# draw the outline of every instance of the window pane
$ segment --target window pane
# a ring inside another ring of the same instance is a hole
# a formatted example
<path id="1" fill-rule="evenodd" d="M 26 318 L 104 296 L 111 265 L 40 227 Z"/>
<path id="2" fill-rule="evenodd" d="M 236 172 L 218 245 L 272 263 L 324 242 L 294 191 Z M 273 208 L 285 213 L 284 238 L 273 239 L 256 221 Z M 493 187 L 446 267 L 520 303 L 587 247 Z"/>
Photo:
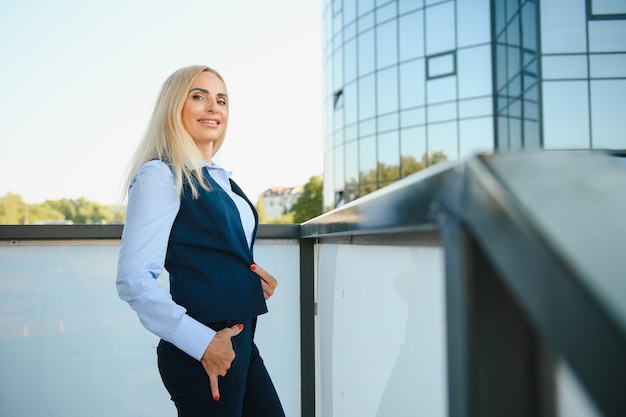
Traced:
<path id="1" fill-rule="evenodd" d="M 344 150 L 343 146 L 334 148 L 334 183 L 335 189 L 344 189 Z"/>
<path id="2" fill-rule="evenodd" d="M 341 48 L 333 54 L 333 90 L 338 91 L 343 85 L 343 61 L 342 57 Z"/>
<path id="3" fill-rule="evenodd" d="M 352 142 L 345 145 L 345 178 L 347 183 L 354 182 L 358 180 L 358 146 L 357 142 Z"/>
<path id="4" fill-rule="evenodd" d="M 443 54 L 434 56 L 429 56 L 427 59 L 427 68 L 428 70 L 427 75 L 428 79 L 451 75 L 455 73 L 456 70 L 455 53 L 453 52 Z"/>
<path id="5" fill-rule="evenodd" d="M 420 11 L 403 16 L 399 20 L 399 33 L 400 43 L 399 47 L 400 57 L 400 61 L 404 61 L 424 56 L 424 31 L 423 12 Z"/>
<path id="6" fill-rule="evenodd" d="M 377 68 L 383 68 L 397 63 L 397 54 L 398 50 L 397 45 L 397 20 L 393 20 L 377 27 Z"/>
<path id="7" fill-rule="evenodd" d="M 397 111 L 398 107 L 398 70 L 395 66 L 385 70 L 379 71 L 377 75 L 378 80 L 377 85 L 377 90 L 378 114 L 383 114 L 394 111 Z"/>
<path id="8" fill-rule="evenodd" d="M 591 82 L 592 129 L 592 147 L 596 149 L 626 149 L 626 140 L 625 136 L 626 128 L 626 118 L 624 117 L 626 106 L 626 80 L 600 80 Z"/>
<path id="9" fill-rule="evenodd" d="M 600 55 L 590 55 L 591 78 L 614 77 L 626 77 L 626 54 L 604 54 Z"/>
<path id="10" fill-rule="evenodd" d="M 353 39 L 345 44 L 343 50 L 344 56 L 344 60 L 345 82 L 347 83 L 353 81 L 357 76 L 357 62 L 356 43 L 356 39 Z"/>
<path id="11" fill-rule="evenodd" d="M 493 101 L 491 97 L 483 98 L 464 100 L 459 102 L 459 118 L 466 118 L 480 116 L 487 116 L 492 114 Z"/>
<path id="12" fill-rule="evenodd" d="M 425 84 L 424 62 L 422 59 L 406 63 L 400 66 L 400 83 L 401 87 L 400 92 L 400 102 L 401 108 L 409 108 L 419 106 L 425 104 L 425 92 L 424 88 Z"/>
<path id="13" fill-rule="evenodd" d="M 373 74 L 368 76 L 364 77 L 359 80 L 359 119 L 362 120 L 375 116 L 376 109 L 375 84 L 375 79 Z"/>
<path id="14" fill-rule="evenodd" d="M 378 173 L 380 181 L 389 180 L 397 180 L 399 177 L 400 153 L 399 146 L 399 135 L 397 130 L 389 133 L 382 134 L 378 136 L 378 162 L 384 164 L 385 168 Z"/>
<path id="15" fill-rule="evenodd" d="M 399 13 L 401 14 L 415 10 L 423 7 L 423 0 L 399 0 Z"/>
<path id="16" fill-rule="evenodd" d="M 359 141 L 359 167 L 360 177 L 365 179 L 371 181 L 376 179 L 376 144 L 374 135 L 364 138 Z"/>
<path id="17" fill-rule="evenodd" d="M 343 94 L 344 96 L 344 113 L 346 126 L 354 123 L 358 121 L 357 114 L 357 108 L 358 110 L 357 101 L 357 85 L 355 81 L 345 86 Z"/>
<path id="18" fill-rule="evenodd" d="M 459 158 L 462 159 L 474 155 L 480 152 L 489 152 L 494 150 L 493 124 L 493 120 L 490 116 L 489 118 L 481 118 L 461 121 L 459 122 L 460 136 L 460 141 Z"/>
<path id="19" fill-rule="evenodd" d="M 456 99 L 456 77 L 454 76 L 427 81 L 427 101 L 429 104 L 442 102 Z"/>
<path id="20" fill-rule="evenodd" d="M 490 41 L 490 29 L 491 25 L 490 18 L 490 4 L 489 0 L 457 0 L 457 24 L 458 32 L 457 37 L 459 42 L 458 47 L 460 48 L 481 43 L 486 43 Z"/>
<path id="21" fill-rule="evenodd" d="M 401 176 L 404 177 L 420 170 L 424 168 L 423 159 L 426 153 L 426 132 L 425 127 L 413 127 L 415 128 L 403 129 L 401 132 L 401 155 L 402 159 Z"/>
<path id="22" fill-rule="evenodd" d="M 416 109 L 405 110 L 401 112 L 401 127 L 405 128 L 406 127 L 414 126 L 418 125 L 422 125 L 426 123 L 426 118 L 425 113 L 426 115 L 425 107 L 421 107 Z"/>
<path id="23" fill-rule="evenodd" d="M 358 41 L 358 47 L 359 55 L 358 59 L 359 65 L 358 69 L 359 71 L 359 75 L 367 74 L 374 71 L 375 58 L 374 55 L 374 30 L 369 30 L 359 36 Z"/>
<path id="24" fill-rule="evenodd" d="M 443 104 L 435 105 L 431 105 L 427 107 L 428 122 L 431 123 L 445 121 L 456 120 L 457 116 L 456 102 L 451 102 Z"/>
<path id="25" fill-rule="evenodd" d="M 589 38 L 590 52 L 626 52 L 626 20 L 603 20 L 589 22 Z"/>
<path id="26" fill-rule="evenodd" d="M 426 54 L 431 55 L 455 49 L 454 2 L 450 2 L 426 8 L 426 46 L 427 44 Z"/>
<path id="27" fill-rule="evenodd" d="M 491 80 L 492 82 L 491 71 L 491 48 L 488 46 L 482 46 L 458 51 L 458 68 L 457 73 L 459 81 L 459 98 L 467 98 L 491 94 L 492 89 Z"/>
<path id="28" fill-rule="evenodd" d="M 344 21 L 345 23 L 349 23 L 356 19 L 356 4 L 355 0 L 343 0 L 343 7 Z"/>
<path id="29" fill-rule="evenodd" d="M 601 15 L 622 14 L 626 14 L 626 2 L 623 0 L 591 0 L 591 10 L 593 15 Z"/>
<path id="30" fill-rule="evenodd" d="M 374 0 L 358 0 L 358 15 L 360 16 L 370 11 L 374 8 Z"/>
<path id="31" fill-rule="evenodd" d="M 587 78 L 587 55 L 571 55 L 567 56 L 544 56 L 542 59 L 542 64 L 543 78 L 547 80 L 552 79 L 564 79 Z"/>
<path id="32" fill-rule="evenodd" d="M 544 133 L 544 148 L 549 149 L 586 149 L 590 146 L 589 131 L 589 102 L 587 82 L 579 81 L 565 81 L 561 82 L 543 82 L 543 111 Z"/>
<path id="33" fill-rule="evenodd" d="M 391 130 L 397 130 L 399 126 L 399 114 L 396 112 L 390 114 L 378 117 L 377 128 L 379 132 L 383 132 Z"/>
<path id="34" fill-rule="evenodd" d="M 374 13 L 370 13 L 366 15 L 359 18 L 358 23 L 358 32 L 360 33 L 372 28 L 374 25 Z"/>
<path id="35" fill-rule="evenodd" d="M 570 0 L 553 0 L 540 2 L 542 53 L 567 53 L 586 52 L 586 18 L 585 1 L 579 1 L 573 2 Z"/>
<path id="36" fill-rule="evenodd" d="M 428 148 L 429 160 L 437 153 L 442 153 L 447 159 L 452 161 L 457 160 L 458 155 L 457 142 L 457 122 L 448 122 L 429 125 L 427 129 L 428 135 Z"/>
<path id="37" fill-rule="evenodd" d="M 379 8 L 376 12 L 376 22 L 381 23 L 386 21 L 397 16 L 396 9 L 396 2 L 393 2 L 385 6 Z"/>
<path id="38" fill-rule="evenodd" d="M 372 135 L 376 133 L 376 120 L 377 119 L 373 118 L 372 119 L 366 120 L 359 123 L 359 137 L 362 137 Z"/>

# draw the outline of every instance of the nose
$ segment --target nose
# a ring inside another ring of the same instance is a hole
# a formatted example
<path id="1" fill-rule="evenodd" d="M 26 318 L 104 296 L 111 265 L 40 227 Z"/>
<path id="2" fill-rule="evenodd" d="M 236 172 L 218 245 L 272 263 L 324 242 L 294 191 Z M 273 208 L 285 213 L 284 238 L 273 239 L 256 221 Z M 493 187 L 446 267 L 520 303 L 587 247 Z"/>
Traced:
<path id="1" fill-rule="evenodd" d="M 212 113 L 217 113 L 218 111 L 218 106 L 216 101 L 214 100 L 208 100 L 207 103 L 206 107 L 206 111 Z"/>

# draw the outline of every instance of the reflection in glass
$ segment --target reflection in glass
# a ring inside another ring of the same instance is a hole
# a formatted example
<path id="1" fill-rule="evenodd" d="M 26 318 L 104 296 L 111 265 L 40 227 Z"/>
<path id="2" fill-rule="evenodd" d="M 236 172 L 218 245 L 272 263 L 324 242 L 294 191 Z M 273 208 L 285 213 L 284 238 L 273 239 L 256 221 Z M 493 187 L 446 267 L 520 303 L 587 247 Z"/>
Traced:
<path id="1" fill-rule="evenodd" d="M 345 44 L 343 50 L 344 57 L 343 59 L 344 65 L 345 83 L 352 82 L 357 76 L 357 52 L 356 48 L 357 44 L 357 40 L 353 39 Z"/>
<path id="2" fill-rule="evenodd" d="M 490 18 L 490 0 L 473 0 L 469 1 L 456 1 L 457 15 L 457 30 L 458 48 L 490 42 L 490 29 L 491 25 Z"/>
<path id="3" fill-rule="evenodd" d="M 456 101 L 452 102 L 442 104 L 431 105 L 427 107 L 427 115 L 429 123 L 435 123 L 437 122 L 453 120 L 457 118 L 457 105 Z"/>
<path id="4" fill-rule="evenodd" d="M 374 51 L 374 30 L 370 30 L 359 36 L 358 41 L 358 49 L 359 53 L 358 60 L 359 65 L 358 70 L 359 75 L 367 74 L 374 71 L 375 62 Z"/>
<path id="5" fill-rule="evenodd" d="M 378 163 L 379 161 L 378 178 L 379 181 L 391 180 L 395 180 L 399 179 L 400 149 L 398 130 L 378 135 Z"/>
<path id="6" fill-rule="evenodd" d="M 592 125 L 592 147 L 595 149 L 622 149 L 626 148 L 625 142 L 626 130 L 626 117 L 624 117 L 626 106 L 626 80 L 599 80 L 591 82 L 591 103 Z"/>
<path id="7" fill-rule="evenodd" d="M 380 116 L 378 118 L 378 125 L 377 123 L 378 132 L 385 132 L 391 130 L 397 130 L 399 126 L 399 115 L 397 112 L 393 112 L 386 115 Z"/>
<path id="8" fill-rule="evenodd" d="M 377 27 L 377 38 L 376 42 L 377 44 L 377 68 L 383 68 L 397 63 L 397 20 L 393 20 Z"/>
<path id="9" fill-rule="evenodd" d="M 343 65 L 342 54 L 341 49 L 337 49 L 333 55 L 333 90 L 339 90 L 343 85 Z"/>
<path id="10" fill-rule="evenodd" d="M 424 6 L 423 1 L 424 0 L 398 0 L 399 6 L 398 5 L 399 10 L 400 15 L 401 14 L 415 10 L 419 8 L 420 9 Z"/>
<path id="11" fill-rule="evenodd" d="M 590 144 L 589 131 L 589 102 L 587 82 L 581 81 L 564 81 L 560 82 L 543 82 L 543 112 L 544 134 L 544 148 L 549 149 L 588 149 Z"/>
<path id="12" fill-rule="evenodd" d="M 352 125 L 346 126 L 344 130 L 344 134 L 345 142 L 347 143 L 356 140 L 358 137 L 358 124 L 354 124 Z"/>
<path id="13" fill-rule="evenodd" d="M 456 48 L 455 40 L 454 11 L 454 6 L 455 2 L 449 2 L 426 8 L 426 16 L 425 20 L 426 26 L 426 55 L 432 55 L 446 51 L 452 50 Z"/>
<path id="14" fill-rule="evenodd" d="M 491 63 L 491 48 L 487 46 L 471 48 L 458 51 L 458 64 L 459 96 L 460 99 L 486 95 L 491 94 L 492 90 Z"/>
<path id="15" fill-rule="evenodd" d="M 459 103 L 459 118 L 467 118 L 481 116 L 487 116 L 493 114 L 493 101 L 491 96 L 482 98 L 461 100 Z"/>
<path id="16" fill-rule="evenodd" d="M 589 52 L 603 52 L 626 51 L 626 19 L 622 19 L 620 20 L 612 20 L 590 21 L 589 24 Z"/>
<path id="17" fill-rule="evenodd" d="M 402 64 L 400 66 L 400 83 L 401 87 L 400 92 L 400 105 L 402 109 L 423 105 L 425 104 L 425 92 L 424 87 L 425 83 L 424 64 L 424 60 L 420 59 Z"/>
<path id="18" fill-rule="evenodd" d="M 591 11 L 592 15 L 596 16 L 601 15 L 605 15 L 626 14 L 626 3 L 622 0 L 591 0 Z"/>
<path id="19" fill-rule="evenodd" d="M 493 119 L 490 117 L 486 117 L 467 120 L 461 120 L 459 123 L 460 136 L 459 141 L 459 158 L 462 159 L 471 156 L 480 152 L 492 151 L 494 147 L 493 126 Z"/>
<path id="20" fill-rule="evenodd" d="M 425 107 L 420 107 L 418 108 L 410 109 L 401 111 L 400 118 L 401 116 L 401 126 L 402 128 L 419 125 L 422 125 L 426 123 Z"/>
<path id="21" fill-rule="evenodd" d="M 390 3 L 385 6 L 378 8 L 376 12 L 376 20 L 377 24 L 381 23 L 393 18 L 397 15 L 396 10 L 396 1 Z"/>
<path id="22" fill-rule="evenodd" d="M 370 13 L 358 19 L 358 31 L 359 33 L 370 29 L 374 26 L 374 13 Z"/>
<path id="23" fill-rule="evenodd" d="M 374 73 L 370 75 L 362 78 L 358 81 L 359 87 L 359 119 L 361 120 L 376 116 L 375 115 L 376 110 L 375 81 Z"/>
<path id="24" fill-rule="evenodd" d="M 427 87 L 427 102 L 430 104 L 448 101 L 456 99 L 456 79 L 455 75 L 450 77 L 440 78 L 427 81 L 426 85 Z"/>
<path id="25" fill-rule="evenodd" d="M 615 77 L 619 77 L 626 78 L 626 54 L 601 54 L 597 55 L 593 54 L 590 57 L 590 70 L 592 78 Z"/>
<path id="26" fill-rule="evenodd" d="M 429 158 L 436 153 L 440 152 L 447 156 L 449 160 L 456 160 L 458 156 L 457 122 L 447 122 L 428 125 L 427 128 L 428 152 Z"/>
<path id="27" fill-rule="evenodd" d="M 522 8 L 522 13 L 521 17 L 522 21 L 522 47 L 527 48 L 532 50 L 536 50 L 537 46 L 537 32 L 536 28 L 537 26 L 536 7 L 535 3 L 531 2 L 525 2 Z M 527 30 L 531 28 L 534 30 Z"/>
<path id="28" fill-rule="evenodd" d="M 361 16 L 366 13 L 370 11 L 374 8 L 374 0 L 358 0 L 357 6 L 358 5 L 357 11 L 358 9 L 358 15 Z"/>
<path id="29" fill-rule="evenodd" d="M 395 66 L 377 73 L 377 92 L 378 114 L 382 114 L 398 110 L 398 68 Z"/>
<path id="30" fill-rule="evenodd" d="M 376 142 L 374 136 L 369 136 L 361 139 L 359 142 L 359 171 L 361 180 L 376 182 L 376 167 L 377 163 L 376 158 Z"/>
<path id="31" fill-rule="evenodd" d="M 358 109 L 357 102 L 357 92 L 356 90 L 357 86 L 357 82 L 352 82 L 346 85 L 343 92 L 344 98 L 344 108 L 345 122 L 347 126 L 353 123 L 357 122 L 357 113 Z"/>
<path id="32" fill-rule="evenodd" d="M 424 126 L 404 129 L 400 132 L 401 142 L 401 155 L 403 160 L 408 160 L 408 162 L 415 161 L 420 161 L 423 155 L 425 155 L 427 151 L 426 146 L 426 130 Z M 413 167 L 402 164 L 401 169 L 401 177 L 404 177 L 416 171 Z"/>
<path id="33" fill-rule="evenodd" d="M 577 55 L 543 56 L 542 60 L 542 66 L 543 76 L 545 80 L 556 79 L 586 79 L 588 75 L 587 72 L 587 54 L 579 54 Z"/>
<path id="34" fill-rule="evenodd" d="M 358 173 L 358 146 L 357 142 L 346 143 L 345 151 L 346 149 L 345 158 L 345 183 L 357 182 L 359 176 Z"/>
<path id="35" fill-rule="evenodd" d="M 552 0 L 540 2 L 541 24 L 541 48 L 543 53 L 585 53 L 587 48 L 586 29 L 586 6 L 584 1 L 559 0 Z"/>
<path id="36" fill-rule="evenodd" d="M 424 56 L 424 31 L 423 12 L 420 11 L 400 17 L 399 22 L 399 45 L 400 61 L 404 61 Z"/>
<path id="37" fill-rule="evenodd" d="M 343 0 L 343 5 L 344 23 L 349 23 L 353 21 L 356 17 L 356 1 L 354 0 Z"/>
<path id="38" fill-rule="evenodd" d="M 344 189 L 344 147 L 341 146 L 334 149 L 334 159 L 333 163 L 334 167 L 334 183 L 335 189 Z"/>

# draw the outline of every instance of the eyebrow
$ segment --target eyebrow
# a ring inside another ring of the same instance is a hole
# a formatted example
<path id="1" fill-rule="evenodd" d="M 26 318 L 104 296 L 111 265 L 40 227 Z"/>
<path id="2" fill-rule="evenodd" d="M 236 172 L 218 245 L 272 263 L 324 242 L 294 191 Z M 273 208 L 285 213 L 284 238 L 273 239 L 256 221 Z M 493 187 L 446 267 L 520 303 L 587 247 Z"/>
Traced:
<path id="1" fill-rule="evenodd" d="M 207 90 L 202 88 L 197 87 L 190 90 L 189 93 L 193 92 L 194 91 L 198 91 L 202 92 L 206 94 L 210 94 L 211 93 Z M 225 93 L 218 93 L 217 96 L 219 97 L 223 97 L 228 98 L 228 95 Z"/>

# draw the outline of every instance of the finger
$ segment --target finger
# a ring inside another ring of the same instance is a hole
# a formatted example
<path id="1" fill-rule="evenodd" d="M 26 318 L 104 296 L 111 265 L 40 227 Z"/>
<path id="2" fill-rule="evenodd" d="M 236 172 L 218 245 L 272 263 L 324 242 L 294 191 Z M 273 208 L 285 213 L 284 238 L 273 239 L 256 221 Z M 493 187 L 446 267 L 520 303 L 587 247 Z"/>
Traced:
<path id="1" fill-rule="evenodd" d="M 233 337 L 237 335 L 243 331 L 244 325 L 240 323 L 241 324 L 237 324 L 229 328 L 231 331 L 231 336 L 229 337 Z"/>
<path id="2" fill-rule="evenodd" d="M 219 401 L 220 397 L 219 389 L 218 384 L 218 378 L 216 374 L 212 373 L 209 376 L 211 391 L 213 397 L 215 401 Z"/>

